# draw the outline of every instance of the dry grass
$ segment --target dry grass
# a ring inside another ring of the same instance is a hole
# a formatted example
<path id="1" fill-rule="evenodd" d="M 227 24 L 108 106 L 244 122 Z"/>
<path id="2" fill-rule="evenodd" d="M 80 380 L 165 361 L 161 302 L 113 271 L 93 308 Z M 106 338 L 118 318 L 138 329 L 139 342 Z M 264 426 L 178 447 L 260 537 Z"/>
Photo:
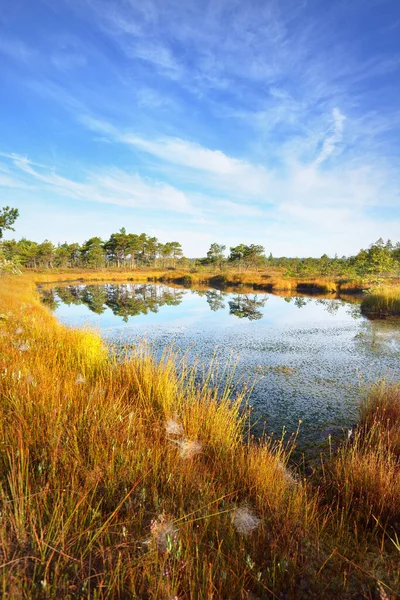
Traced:
<path id="1" fill-rule="evenodd" d="M 327 278 L 295 278 L 283 277 L 281 272 L 273 271 L 264 272 L 251 270 L 243 272 L 228 271 L 218 274 L 205 271 L 201 271 L 194 273 L 184 273 L 168 272 L 161 276 L 162 280 L 166 281 L 181 282 L 187 285 L 194 285 L 200 283 L 208 283 L 221 286 L 252 286 L 256 289 L 261 289 L 267 291 L 309 291 L 336 292 L 338 288 L 337 284 Z"/>
<path id="2" fill-rule="evenodd" d="M 375 427 L 382 435 L 379 432 L 379 438 L 386 442 L 388 450 L 394 453 L 397 458 L 400 458 L 400 385 L 392 383 L 380 382 L 374 386 L 361 407 L 360 416 L 362 426 L 371 432 Z"/>
<path id="3" fill-rule="evenodd" d="M 376 289 L 362 300 L 361 306 L 361 310 L 364 314 L 375 315 L 400 315 L 400 286 L 390 287 L 384 286 Z"/>
<path id="4" fill-rule="evenodd" d="M 32 270 L 26 270 L 25 273 L 30 274 L 31 278 L 33 277 L 35 282 L 39 283 L 58 282 L 64 282 L 81 280 L 90 281 L 125 281 L 134 280 L 139 282 L 146 281 L 150 279 L 156 279 L 166 273 L 166 270 L 156 269 L 137 269 L 133 270 L 119 269 L 70 269 Z"/>
<path id="5" fill-rule="evenodd" d="M 362 522 L 344 518 L 342 504 L 322 498 L 320 492 L 287 467 L 288 453 L 280 443 L 244 441 L 245 412 L 241 411 L 243 396 L 233 397 L 230 380 L 222 392 L 214 388 L 214 364 L 200 383 L 194 372 L 167 352 L 158 363 L 147 346 L 141 345 L 123 360 L 104 348 L 95 332 L 70 330 L 58 324 L 49 311 L 39 303 L 34 282 L 43 278 L 37 274 L 0 278 L 0 588 L 3 598 L 122 598 L 164 599 L 325 598 L 370 597 L 381 579 L 393 590 L 399 582 L 391 558 L 380 544 L 385 535 L 370 537 Z M 339 465 L 331 468 L 331 489 L 334 475 L 343 487 L 349 471 Z M 381 456 L 394 482 L 395 466 L 387 449 Z M 372 513 L 379 519 L 389 505 L 389 496 Z M 373 564 L 367 558 L 374 552 Z"/>
<path id="6" fill-rule="evenodd" d="M 327 467 L 328 481 L 333 493 L 332 501 L 335 497 L 349 520 L 355 520 L 364 526 L 374 527 L 378 524 L 383 527 L 396 526 L 400 520 L 400 476 L 398 458 L 390 449 L 380 422 L 375 420 L 370 429 L 362 429 L 356 433 L 350 447 L 343 447 Z"/>
<path id="7" fill-rule="evenodd" d="M 342 293 L 359 293 L 370 288 L 371 284 L 367 281 L 362 279 L 349 279 L 343 280 L 342 279 L 338 281 L 338 290 Z"/>
<path id="8" fill-rule="evenodd" d="M 270 269 L 266 271 L 255 271 L 249 270 L 242 272 L 233 269 L 220 272 L 208 270 L 204 268 L 188 270 L 172 270 L 144 268 L 135 270 L 115 269 L 100 269 L 96 270 L 64 269 L 42 270 L 35 272 L 35 281 L 43 283 L 48 282 L 75 281 L 81 279 L 87 281 L 161 281 L 182 284 L 189 286 L 206 284 L 224 287 L 241 287 L 246 286 L 267 291 L 274 291 L 336 293 L 341 290 L 349 292 L 359 292 L 366 288 L 366 283 L 361 280 L 353 281 L 335 281 L 325 277 L 312 277 L 304 278 L 283 276 L 283 272 L 276 269 Z"/>
<path id="9" fill-rule="evenodd" d="M 343 522 L 354 523 L 354 530 L 359 537 L 361 532 L 369 531 L 379 538 L 384 531 L 388 537 L 382 537 L 382 546 L 389 540 L 397 539 L 396 535 L 400 521 L 400 385 L 380 382 L 372 387 L 360 407 L 360 421 L 357 430 L 349 432 L 349 439 L 326 464 L 324 470 L 324 480 L 326 501 L 337 508 L 338 514 L 342 514 Z M 400 551 L 396 559 L 399 568 Z"/>

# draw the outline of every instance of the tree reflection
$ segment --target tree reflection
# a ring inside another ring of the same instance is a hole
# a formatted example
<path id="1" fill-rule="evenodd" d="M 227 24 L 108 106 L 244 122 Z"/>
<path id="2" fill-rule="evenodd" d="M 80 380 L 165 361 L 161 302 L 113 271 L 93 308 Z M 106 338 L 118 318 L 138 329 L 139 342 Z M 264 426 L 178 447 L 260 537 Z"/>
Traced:
<path id="1" fill-rule="evenodd" d="M 52 289 L 40 289 L 41 297 L 42 302 L 52 310 L 56 310 L 59 306 L 60 302 L 56 300 L 56 294 L 54 288 L 50 288 Z"/>
<path id="2" fill-rule="evenodd" d="M 264 307 L 268 299 L 268 295 L 263 298 L 259 299 L 258 300 L 256 294 L 252 300 L 248 295 L 242 295 L 238 294 L 233 300 L 228 302 L 230 309 L 230 314 L 234 315 L 240 318 L 246 318 L 250 320 L 258 320 L 262 318 L 263 314 L 260 309 Z"/>
<path id="3" fill-rule="evenodd" d="M 304 297 L 295 297 L 294 301 L 294 305 L 298 308 L 301 308 L 307 305 L 309 301 L 309 299 L 305 299 Z"/>
<path id="4" fill-rule="evenodd" d="M 107 284 L 102 286 L 96 285 L 72 285 L 55 287 L 51 292 L 67 305 L 86 305 L 93 313 L 102 314 L 108 307 L 115 316 L 120 316 L 125 323 L 130 317 L 151 312 L 156 313 L 160 307 L 165 305 L 174 306 L 181 303 L 185 291 L 147 284 L 136 285 L 132 284 Z"/>
<path id="5" fill-rule="evenodd" d="M 61 301 L 67 305 L 85 305 L 93 312 L 99 315 L 110 309 L 114 315 L 120 317 L 126 323 L 130 317 L 152 313 L 157 313 L 162 306 L 178 306 L 182 302 L 184 295 L 189 293 L 187 290 L 149 283 L 141 284 L 128 283 L 118 284 L 109 283 L 102 285 L 88 285 L 80 284 L 59 286 L 54 288 L 41 289 L 42 301 L 52 309 L 57 309 Z M 268 299 L 268 295 L 236 293 L 233 295 L 225 291 L 214 289 L 207 289 L 199 290 L 191 289 L 191 293 L 205 298 L 210 309 L 214 312 L 225 309 L 228 302 L 229 314 L 241 319 L 258 320 L 264 316 L 262 311 Z M 358 305 L 348 307 L 347 303 L 339 299 L 317 299 L 300 296 L 283 296 L 284 302 L 291 303 L 298 308 L 302 308 L 312 302 L 324 307 L 327 312 L 333 315 L 339 310 L 340 306 L 346 306 L 348 311 L 354 318 L 359 317 L 360 313 Z"/>
<path id="6" fill-rule="evenodd" d="M 222 291 L 218 290 L 207 290 L 205 296 L 206 294 L 206 299 L 209 306 L 212 311 L 217 311 L 225 308 L 224 300 L 226 296 Z"/>
<path id="7" fill-rule="evenodd" d="M 318 305 L 322 305 L 329 314 L 334 315 L 338 312 L 340 306 L 343 306 L 343 303 L 341 301 L 333 300 L 318 299 L 316 302 Z"/>

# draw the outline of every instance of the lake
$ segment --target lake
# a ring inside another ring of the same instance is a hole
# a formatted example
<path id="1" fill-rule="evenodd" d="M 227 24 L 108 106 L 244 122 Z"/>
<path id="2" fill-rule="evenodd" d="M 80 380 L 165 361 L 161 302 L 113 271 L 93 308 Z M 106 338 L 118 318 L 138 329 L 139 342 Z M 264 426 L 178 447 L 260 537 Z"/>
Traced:
<path id="1" fill-rule="evenodd" d="M 361 315 L 357 300 L 332 297 L 298 296 L 282 296 L 245 290 L 190 289 L 164 284 L 108 283 L 110 284 L 41 286 L 42 299 L 53 309 L 57 318 L 68 326 L 79 327 L 86 325 L 96 328 L 107 342 L 128 346 L 143 337 L 153 342 L 158 352 L 172 345 L 184 352 L 189 352 L 189 359 L 207 365 L 215 355 L 221 365 L 233 357 L 236 367 L 235 376 L 238 381 L 258 379 L 249 399 L 253 409 L 254 433 L 258 433 L 266 427 L 268 432 L 280 435 L 284 427 L 289 433 L 295 430 L 301 419 L 300 448 L 305 448 L 328 441 L 328 436 L 351 428 L 357 418 L 357 404 L 367 384 L 382 378 L 399 379 L 400 319 L 369 320 Z"/>

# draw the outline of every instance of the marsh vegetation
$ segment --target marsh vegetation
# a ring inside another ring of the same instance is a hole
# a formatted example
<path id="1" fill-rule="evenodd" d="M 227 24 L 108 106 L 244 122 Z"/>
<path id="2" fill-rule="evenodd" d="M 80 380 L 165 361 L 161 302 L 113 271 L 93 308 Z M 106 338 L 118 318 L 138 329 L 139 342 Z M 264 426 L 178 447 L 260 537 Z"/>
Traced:
<path id="1" fill-rule="evenodd" d="M 398 373 L 398 353 L 400 346 L 400 323 L 389 319 L 370 321 L 361 315 L 358 298 L 352 297 L 343 299 L 334 295 L 309 295 L 286 292 L 272 294 L 243 287 L 217 289 L 195 286 L 188 288 L 166 283 L 121 283 L 87 284 L 76 282 L 55 286 L 42 284 L 40 291 L 42 299 L 55 310 L 56 317 L 69 326 L 80 327 L 89 326 L 99 331 L 108 344 L 117 344 L 121 353 L 127 352 L 144 338 L 151 344 L 155 354 L 161 355 L 165 347 L 172 347 L 188 361 L 202 369 L 213 363 L 215 370 L 234 360 L 236 367 L 233 380 L 238 385 L 246 380 L 251 388 L 249 402 L 252 408 L 251 422 L 253 434 L 260 435 L 265 429 L 279 438 L 284 428 L 289 435 L 296 430 L 299 419 L 303 422 L 297 441 L 296 457 L 301 451 L 318 456 L 322 444 L 326 444 L 329 434 L 336 436 L 351 427 L 357 417 L 357 405 L 361 391 L 365 386 L 383 377 L 396 377 Z"/>
<path id="2" fill-rule="evenodd" d="M 0 582 L 3 598 L 282 598 L 395 597 L 399 586 L 399 553 L 396 525 L 399 520 L 398 423 L 399 387 L 375 386 L 363 404 L 358 427 L 308 475 L 290 462 L 291 447 L 265 437 L 256 442 L 248 435 L 246 410 L 242 410 L 247 391 L 239 392 L 228 377 L 222 390 L 215 387 L 212 372 L 205 372 L 201 382 L 190 366 L 177 368 L 176 357 L 168 351 L 157 361 L 144 345 L 123 358 L 117 356 L 92 332 L 66 328 L 41 304 L 35 289 L 35 276 L 27 275 L 0 279 L 1 426 L 1 560 Z"/>

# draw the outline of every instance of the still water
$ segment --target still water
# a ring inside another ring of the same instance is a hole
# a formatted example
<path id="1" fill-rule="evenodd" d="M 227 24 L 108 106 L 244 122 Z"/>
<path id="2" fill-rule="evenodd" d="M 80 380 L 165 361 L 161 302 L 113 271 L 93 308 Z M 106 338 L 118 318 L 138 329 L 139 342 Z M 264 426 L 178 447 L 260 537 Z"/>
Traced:
<path id="1" fill-rule="evenodd" d="M 111 284 L 99 285 L 67 285 L 41 288 L 43 300 L 52 307 L 58 319 L 70 327 L 89 325 L 99 330 L 106 341 L 129 345 L 144 337 L 153 342 L 158 350 L 172 345 L 207 365 L 215 354 L 221 365 L 234 356 L 238 381 L 259 379 L 250 396 L 256 433 L 266 426 L 269 433 L 280 435 L 284 426 L 288 432 L 294 431 L 301 419 L 300 446 L 308 446 L 326 441 L 328 436 L 350 428 L 357 419 L 357 404 L 367 384 L 381 378 L 399 379 L 400 320 L 392 319 L 371 321 L 362 316 L 356 301 L 329 297 L 281 296 L 263 293 L 181 288 L 158 284 Z"/>

